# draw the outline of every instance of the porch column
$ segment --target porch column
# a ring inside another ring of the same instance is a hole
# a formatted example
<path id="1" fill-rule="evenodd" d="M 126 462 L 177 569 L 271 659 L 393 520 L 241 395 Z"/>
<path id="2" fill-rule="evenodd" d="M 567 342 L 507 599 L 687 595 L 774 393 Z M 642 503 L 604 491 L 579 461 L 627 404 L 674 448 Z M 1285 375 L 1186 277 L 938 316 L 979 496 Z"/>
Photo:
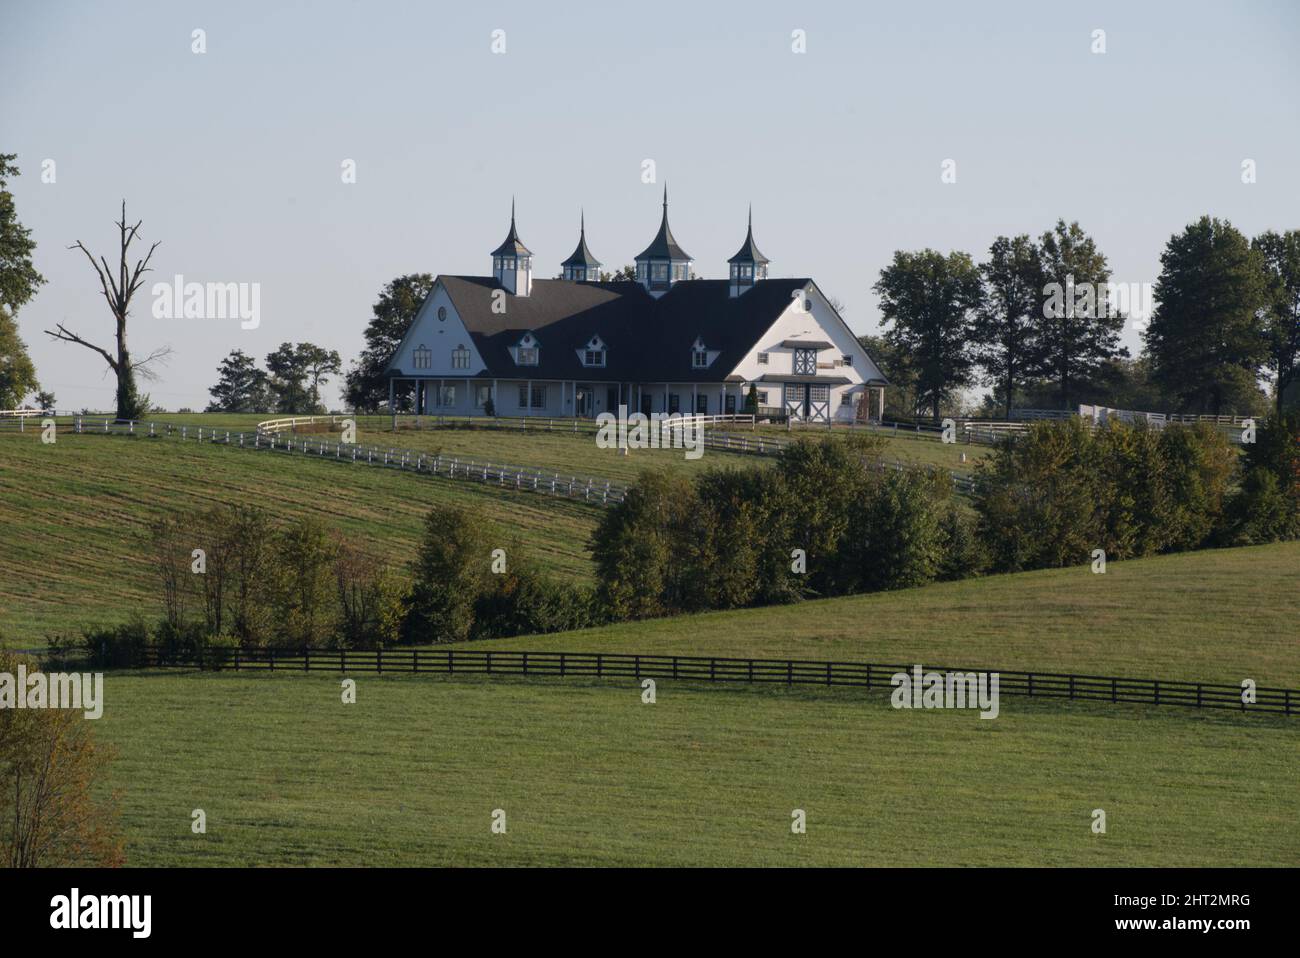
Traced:
<path id="1" fill-rule="evenodd" d="M 698 415 L 698 384 L 692 383 L 692 406 L 690 412 L 691 415 Z"/>
<path id="2" fill-rule="evenodd" d="M 392 418 L 392 428 L 394 432 L 396 428 L 396 415 L 394 405 L 395 381 L 393 377 L 389 377 L 389 390 L 388 403 L 390 414 Z"/>
<path id="3" fill-rule="evenodd" d="M 883 418 L 885 399 L 885 388 L 882 386 L 878 388 L 878 409 L 877 420 L 883 423 Z"/>
<path id="4" fill-rule="evenodd" d="M 531 404 L 533 382 L 530 378 L 527 382 L 526 403 L 524 413 L 525 416 L 531 416 L 532 402 Z"/>
<path id="5" fill-rule="evenodd" d="M 491 396 L 492 402 L 494 419 L 500 415 L 499 407 L 498 388 L 498 380 L 494 378 L 491 385 Z"/>

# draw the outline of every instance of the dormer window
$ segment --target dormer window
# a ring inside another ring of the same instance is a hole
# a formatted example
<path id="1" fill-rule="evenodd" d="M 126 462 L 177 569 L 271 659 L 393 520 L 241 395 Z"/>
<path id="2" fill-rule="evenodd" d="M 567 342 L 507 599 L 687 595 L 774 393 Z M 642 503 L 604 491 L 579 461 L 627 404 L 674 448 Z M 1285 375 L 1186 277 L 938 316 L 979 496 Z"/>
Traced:
<path id="1" fill-rule="evenodd" d="M 456 347 L 452 352 L 451 357 L 451 364 L 453 369 L 468 369 L 470 365 L 470 351 L 461 344 Z"/>
<path id="2" fill-rule="evenodd" d="M 426 346 L 420 344 L 413 352 L 413 365 L 415 369 L 430 369 L 432 366 L 432 351 Z"/>
<path id="3" fill-rule="evenodd" d="M 701 338 L 697 338 L 692 347 L 692 368 L 699 369 L 707 368 L 710 364 L 709 352 L 706 347 Z"/>
<path id="4" fill-rule="evenodd" d="M 602 339 L 598 335 L 594 335 L 578 352 L 579 358 L 584 367 L 602 368 L 606 366 L 606 359 L 607 349 Z"/>
<path id="5" fill-rule="evenodd" d="M 512 350 L 516 364 L 520 366 L 536 366 L 539 362 L 539 343 L 531 333 L 526 333 Z"/>

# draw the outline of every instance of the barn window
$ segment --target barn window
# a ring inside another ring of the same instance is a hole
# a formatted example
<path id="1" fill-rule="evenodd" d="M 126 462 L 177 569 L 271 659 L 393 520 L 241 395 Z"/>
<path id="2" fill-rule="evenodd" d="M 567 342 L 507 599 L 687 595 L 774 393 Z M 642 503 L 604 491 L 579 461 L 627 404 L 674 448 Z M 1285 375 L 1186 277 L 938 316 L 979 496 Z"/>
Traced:
<path id="1" fill-rule="evenodd" d="M 431 350 L 426 346 L 420 344 L 413 352 L 413 364 L 415 369 L 430 369 L 432 365 L 431 358 Z"/>
<path id="2" fill-rule="evenodd" d="M 470 364 L 470 351 L 462 345 L 458 345 L 452 352 L 452 369 L 468 369 Z"/>

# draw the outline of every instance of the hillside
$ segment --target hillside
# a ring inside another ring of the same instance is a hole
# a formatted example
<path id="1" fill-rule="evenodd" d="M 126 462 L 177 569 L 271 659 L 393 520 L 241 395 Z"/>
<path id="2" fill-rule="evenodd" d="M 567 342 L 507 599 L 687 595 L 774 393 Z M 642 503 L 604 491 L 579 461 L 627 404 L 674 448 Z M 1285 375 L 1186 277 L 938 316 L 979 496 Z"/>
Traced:
<path id="1" fill-rule="evenodd" d="M 134 611 L 152 618 L 159 610 L 142 537 L 150 520 L 166 511 L 200 511 L 217 503 L 252 502 L 281 517 L 315 515 L 333 527 L 384 550 L 399 563 L 413 555 L 427 508 L 434 502 L 480 503 L 488 509 L 503 541 L 522 540 L 532 555 L 555 572 L 580 578 L 591 575 L 586 546 L 600 508 L 579 502 L 366 466 L 175 440 L 61 434 L 54 445 L 42 445 L 34 434 L 0 434 L 0 604 L 0 636 L 10 647 L 39 645 L 49 632 L 125 620 Z"/>
<path id="2" fill-rule="evenodd" d="M 496 640 L 475 647 L 539 648 L 872 661 L 1123 675 L 1236 683 L 1248 676 L 1260 683 L 1300 689 L 1300 541 L 1257 547 L 1203 551 L 1108 564 L 1106 574 L 1096 575 L 1086 566 L 935 584 L 915 589 L 806 602 L 798 604 L 629 623 L 574 633 Z"/>

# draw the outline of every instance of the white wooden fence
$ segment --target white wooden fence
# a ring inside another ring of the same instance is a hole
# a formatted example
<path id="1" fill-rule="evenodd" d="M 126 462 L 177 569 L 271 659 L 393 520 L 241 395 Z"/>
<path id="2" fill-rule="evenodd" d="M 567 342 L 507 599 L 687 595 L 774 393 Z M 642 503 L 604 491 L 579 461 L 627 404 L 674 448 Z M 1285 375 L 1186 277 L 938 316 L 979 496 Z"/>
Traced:
<path id="1" fill-rule="evenodd" d="M 74 433 L 127 435 L 201 442 L 257 450 L 308 455 L 337 461 L 404 470 L 452 479 L 475 481 L 500 487 L 544 493 L 602 505 L 622 502 L 628 487 L 608 480 L 512 465 L 382 446 L 347 443 L 324 436 L 282 436 L 276 430 L 239 432 L 224 428 L 135 421 L 118 422 L 110 418 L 100 420 L 74 415 L 72 424 Z"/>

